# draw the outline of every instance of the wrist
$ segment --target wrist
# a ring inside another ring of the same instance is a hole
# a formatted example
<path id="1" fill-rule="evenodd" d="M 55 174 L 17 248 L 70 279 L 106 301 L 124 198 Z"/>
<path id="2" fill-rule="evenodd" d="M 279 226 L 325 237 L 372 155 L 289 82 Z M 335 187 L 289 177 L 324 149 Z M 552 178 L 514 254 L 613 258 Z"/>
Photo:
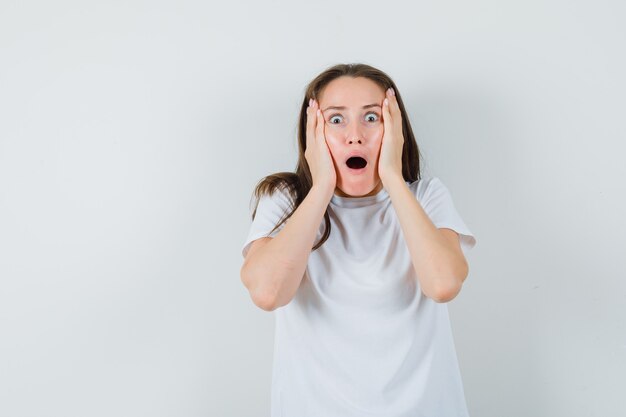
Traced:
<path id="1" fill-rule="evenodd" d="M 309 192 L 311 194 L 313 194 L 328 201 L 332 198 L 335 189 L 327 186 L 322 186 L 313 184 Z"/>
<path id="2" fill-rule="evenodd" d="M 384 187 L 387 188 L 397 183 L 401 183 L 404 184 L 405 182 L 403 177 L 401 173 L 392 173 L 384 176 L 380 176 L 381 182 L 382 182 Z"/>

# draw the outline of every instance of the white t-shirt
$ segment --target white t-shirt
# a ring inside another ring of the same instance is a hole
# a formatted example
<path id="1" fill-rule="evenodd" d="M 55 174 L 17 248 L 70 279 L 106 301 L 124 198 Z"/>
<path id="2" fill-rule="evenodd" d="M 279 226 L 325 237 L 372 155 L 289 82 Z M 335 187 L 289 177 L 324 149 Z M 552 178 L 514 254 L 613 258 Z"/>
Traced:
<path id="1" fill-rule="evenodd" d="M 468 413 L 446 304 L 433 301 L 421 292 L 397 215 L 385 188 L 374 196 L 353 198 L 334 195 L 329 204 L 331 228 L 329 239 L 309 256 L 305 274 L 293 299 L 286 305 L 275 310 L 275 332 L 271 398 L 271 417 L 467 417 Z M 475 238 L 456 211 L 449 191 L 436 176 L 407 184 L 436 227 L 452 229 L 459 233 L 462 250 L 466 251 L 476 244 Z M 242 250 L 244 258 L 252 241 L 265 236 L 274 237 L 286 225 L 268 234 L 290 207 L 291 200 L 287 192 L 281 190 L 260 199 L 256 215 Z M 324 231 L 323 219 L 314 242 L 319 241 Z"/>

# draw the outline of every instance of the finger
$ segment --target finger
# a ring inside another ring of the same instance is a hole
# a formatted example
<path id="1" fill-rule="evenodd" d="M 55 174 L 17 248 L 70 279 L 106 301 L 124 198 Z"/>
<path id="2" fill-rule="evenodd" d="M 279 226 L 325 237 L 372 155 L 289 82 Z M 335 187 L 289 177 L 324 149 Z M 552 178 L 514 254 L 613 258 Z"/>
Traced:
<path id="1" fill-rule="evenodd" d="M 390 101 L 388 97 L 386 97 L 383 102 L 383 122 L 384 130 L 386 131 L 390 131 L 392 124 L 393 119 L 392 118 L 390 110 Z"/>
<path id="2" fill-rule="evenodd" d="M 316 136 L 316 140 L 320 140 L 325 142 L 324 131 L 324 117 L 321 110 L 317 108 L 317 117 Z"/>
<path id="3" fill-rule="evenodd" d="M 315 130 L 316 124 L 317 119 L 315 115 L 315 110 L 313 106 L 313 99 L 309 99 L 309 105 L 306 112 L 307 117 L 306 128 L 306 143 L 307 149 L 311 143 L 314 139 Z"/>
<path id="4" fill-rule="evenodd" d="M 389 108 L 393 118 L 398 118 L 398 115 L 400 115 L 400 111 L 396 95 L 394 90 L 391 86 L 389 89 L 389 93 L 387 95 L 389 99 Z"/>

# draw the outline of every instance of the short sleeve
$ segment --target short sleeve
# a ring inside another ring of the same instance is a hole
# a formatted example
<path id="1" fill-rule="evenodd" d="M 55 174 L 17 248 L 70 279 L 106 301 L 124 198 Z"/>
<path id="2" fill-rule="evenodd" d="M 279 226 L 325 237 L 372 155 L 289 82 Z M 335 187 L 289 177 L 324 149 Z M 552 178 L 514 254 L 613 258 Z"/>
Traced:
<path id="1" fill-rule="evenodd" d="M 271 232 L 276 225 L 292 208 L 292 200 L 287 191 L 283 188 L 278 188 L 270 195 L 264 194 L 259 200 L 255 216 L 252 222 L 246 239 L 242 247 L 242 254 L 245 259 L 250 246 L 253 241 L 263 237 L 274 237 L 285 226 L 286 222 L 282 224 L 275 230 Z M 253 213 L 251 208 L 250 214 Z"/>
<path id="2" fill-rule="evenodd" d="M 461 247 L 464 253 L 474 247 L 476 243 L 475 237 L 469 229 L 455 208 L 452 197 L 448 189 L 439 178 L 433 177 L 426 180 L 423 188 L 418 186 L 418 195 L 419 195 L 420 187 L 423 195 L 418 198 L 429 217 L 433 223 L 437 228 L 449 228 L 455 231 L 459 234 Z"/>

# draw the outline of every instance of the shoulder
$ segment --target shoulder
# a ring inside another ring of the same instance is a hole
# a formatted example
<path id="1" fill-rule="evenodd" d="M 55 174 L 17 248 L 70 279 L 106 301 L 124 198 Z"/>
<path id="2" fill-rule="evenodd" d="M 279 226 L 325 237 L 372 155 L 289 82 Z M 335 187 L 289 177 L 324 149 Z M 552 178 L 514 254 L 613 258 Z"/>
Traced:
<path id="1" fill-rule="evenodd" d="M 448 189 L 438 177 L 434 176 L 424 177 L 409 184 L 409 188 L 413 191 L 413 193 L 419 201 L 424 201 L 443 192 L 443 193 L 447 193 Z"/>
<path id="2" fill-rule="evenodd" d="M 294 202 L 293 190 L 290 186 L 285 184 L 281 184 L 272 189 L 267 191 L 261 195 L 261 198 L 267 198 L 272 200 L 283 206 L 292 206 Z"/>
<path id="3" fill-rule="evenodd" d="M 254 193 L 250 206 L 253 220 L 256 216 L 257 212 L 268 212 L 283 213 L 288 212 L 295 207 L 295 202 L 294 189 L 289 184 L 283 183 L 275 183 L 264 187 L 257 187 Z"/>
<path id="4" fill-rule="evenodd" d="M 294 173 L 286 172 L 279 172 L 281 173 L 272 174 L 265 177 L 258 182 L 253 193 L 253 200 L 259 202 L 263 200 L 268 200 L 290 205 L 295 201 L 296 193 L 298 187 L 299 179 Z"/>

